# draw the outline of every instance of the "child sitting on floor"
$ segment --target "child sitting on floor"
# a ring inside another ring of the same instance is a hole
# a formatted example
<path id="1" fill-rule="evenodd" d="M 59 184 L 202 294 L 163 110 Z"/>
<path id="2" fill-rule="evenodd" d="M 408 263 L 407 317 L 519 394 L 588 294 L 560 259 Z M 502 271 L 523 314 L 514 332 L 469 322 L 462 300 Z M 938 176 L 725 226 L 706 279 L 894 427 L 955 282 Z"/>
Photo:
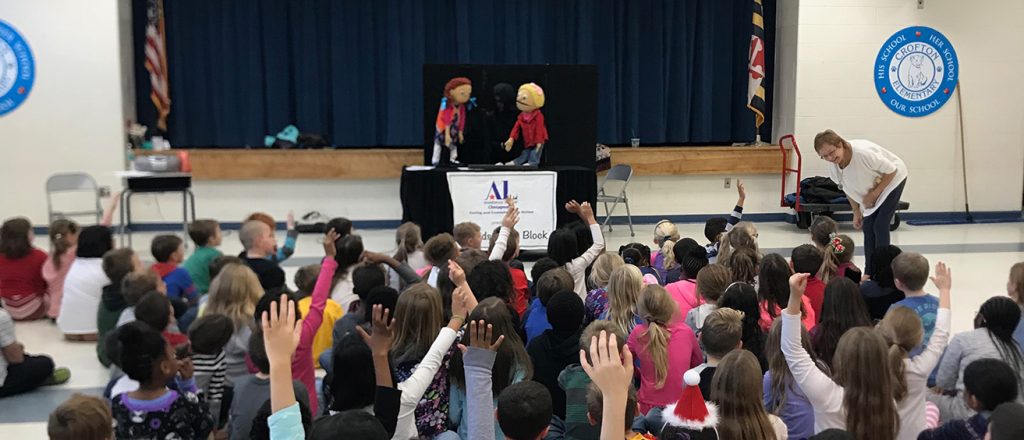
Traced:
<path id="1" fill-rule="evenodd" d="M 70 380 L 70 370 L 63 367 L 55 369 L 53 360 L 49 356 L 25 354 L 25 346 L 16 339 L 14 321 L 5 309 L 0 308 L 0 398 L 27 392 L 41 386 L 62 384 Z"/>
<path id="2" fill-rule="evenodd" d="M 114 438 L 113 423 L 110 406 L 106 401 L 101 398 L 76 393 L 54 410 L 49 416 L 47 428 L 48 437 L 52 440 L 109 440 Z"/>
<path id="3" fill-rule="evenodd" d="M 200 295 L 204 295 L 208 292 L 210 282 L 212 278 L 209 267 L 212 262 L 223 255 L 217 248 L 223 241 L 220 225 L 216 220 L 205 219 L 192 222 L 188 229 L 189 235 L 196 247 L 193 253 L 182 265 L 191 277 L 196 290 Z"/>
<path id="4" fill-rule="evenodd" d="M 278 249 L 275 242 L 275 250 L 266 257 L 278 264 L 288 259 L 293 255 L 298 235 L 298 231 L 296 230 L 294 216 L 293 212 L 289 211 L 286 220 L 287 233 L 284 245 Z M 259 221 L 267 225 L 273 234 L 277 227 L 276 222 L 273 217 L 266 213 L 262 212 L 256 212 L 248 216 L 244 222 L 255 221 Z M 351 231 L 351 225 L 349 222 L 349 234 Z"/>
<path id="5" fill-rule="evenodd" d="M 112 283 L 103 287 L 101 301 L 97 311 L 97 323 L 98 335 L 96 347 L 97 357 L 105 367 L 110 367 L 110 360 L 106 357 L 104 345 L 106 335 L 115 328 L 122 311 L 128 306 L 122 291 L 123 280 L 130 274 L 134 272 L 140 272 L 143 268 L 142 263 L 132 249 L 123 248 L 110 251 L 104 255 L 102 266 L 105 273 Z"/>
<path id="6" fill-rule="evenodd" d="M 213 419 L 203 397 L 198 395 L 193 376 L 194 370 L 191 359 L 177 359 L 174 350 L 158 332 L 142 322 L 133 322 L 120 327 L 113 336 L 120 365 L 130 379 L 140 382 L 139 389 L 114 396 L 111 402 L 113 417 L 116 422 L 115 432 L 116 438 L 170 438 L 175 435 L 184 438 L 205 438 L 213 428 Z M 177 390 L 168 389 L 167 384 L 172 379 L 176 380 Z"/>
<path id="7" fill-rule="evenodd" d="M 227 385 L 225 356 L 224 347 L 230 339 L 234 330 L 232 320 L 225 315 L 213 314 L 208 314 L 196 320 L 191 327 L 189 333 L 189 339 L 195 371 L 195 380 L 198 389 L 205 395 L 212 414 L 215 419 L 217 429 L 221 428 L 227 420 L 226 408 L 221 407 Z"/>

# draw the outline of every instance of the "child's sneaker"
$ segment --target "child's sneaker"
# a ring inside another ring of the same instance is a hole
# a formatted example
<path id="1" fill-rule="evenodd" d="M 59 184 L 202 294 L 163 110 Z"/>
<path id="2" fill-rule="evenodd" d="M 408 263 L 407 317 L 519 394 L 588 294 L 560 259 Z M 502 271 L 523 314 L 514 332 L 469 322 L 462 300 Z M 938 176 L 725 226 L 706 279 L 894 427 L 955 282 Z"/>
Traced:
<path id="1" fill-rule="evenodd" d="M 45 386 L 60 385 L 70 381 L 71 373 L 69 369 L 65 367 L 57 367 L 54 371 L 43 385 Z"/>

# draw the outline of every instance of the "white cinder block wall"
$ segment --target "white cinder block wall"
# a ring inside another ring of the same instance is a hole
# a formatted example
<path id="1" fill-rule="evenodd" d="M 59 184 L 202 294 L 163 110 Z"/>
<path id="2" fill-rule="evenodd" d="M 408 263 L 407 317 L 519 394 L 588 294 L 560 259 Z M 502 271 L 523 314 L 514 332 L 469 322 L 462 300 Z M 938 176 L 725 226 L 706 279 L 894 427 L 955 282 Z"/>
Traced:
<path id="1" fill-rule="evenodd" d="M 1012 86 L 1024 65 L 1024 52 L 1015 49 L 1024 44 L 1024 32 L 1017 21 L 1024 15 L 1024 3 L 1016 0 L 988 0 L 980 2 L 949 0 L 925 0 L 925 9 L 917 9 L 917 0 L 802 0 L 799 5 L 795 129 L 799 142 L 812 152 L 804 170 L 823 173 L 825 163 L 812 154 L 813 135 L 828 127 L 848 138 L 870 138 L 904 158 L 911 172 L 903 198 L 911 202 L 913 211 L 961 211 L 963 206 L 958 120 L 955 98 L 934 114 L 921 118 L 906 118 L 887 110 L 873 89 L 872 65 L 884 40 L 901 28 L 916 25 L 931 26 L 944 34 L 952 43 L 959 57 L 967 152 L 967 167 L 972 210 L 1020 211 L 1024 173 L 1024 111 L 1019 103 L 1024 99 L 1024 88 Z"/>
<path id="2" fill-rule="evenodd" d="M 874 93 L 871 74 L 875 55 L 886 38 L 902 27 L 916 25 L 934 26 L 951 39 L 959 56 L 964 100 L 972 210 L 1016 211 L 1020 209 L 1024 166 L 1024 91 L 1015 80 L 1024 67 L 1024 33 L 1016 23 L 1024 13 L 1024 1 L 990 0 L 968 4 L 954 0 L 926 0 L 924 10 L 917 10 L 916 0 L 778 0 L 774 134 L 794 132 L 804 149 L 806 175 L 822 173 L 824 163 L 813 154 L 812 139 L 816 132 L 829 127 L 850 138 L 867 137 L 893 150 L 907 161 L 911 172 L 904 198 L 912 202 L 913 211 L 958 211 L 962 205 L 956 105 L 952 101 L 934 115 L 913 120 L 889 112 Z M 123 165 L 123 113 L 132 108 L 121 70 L 123 25 L 117 0 L 74 1 L 70 0 L 0 0 L 0 18 L 14 25 L 29 41 L 37 62 L 37 78 L 32 94 L 23 106 L 0 120 L 0 218 L 26 214 L 37 224 L 45 224 L 44 180 L 50 173 L 68 170 L 89 171 L 104 184 L 118 184 L 112 173 Z M 257 208 L 281 217 L 291 208 L 300 213 L 311 210 L 363 220 L 398 220 L 401 216 L 397 179 L 345 181 L 195 182 L 198 215 L 235 222 Z M 633 214 L 652 216 L 727 212 L 736 199 L 734 189 L 723 189 L 723 176 L 636 177 L 629 187 Z M 748 188 L 747 212 L 778 213 L 779 179 L 775 175 L 743 176 Z M 180 200 L 173 197 L 141 196 L 132 205 L 140 221 L 169 222 L 179 218 Z"/>

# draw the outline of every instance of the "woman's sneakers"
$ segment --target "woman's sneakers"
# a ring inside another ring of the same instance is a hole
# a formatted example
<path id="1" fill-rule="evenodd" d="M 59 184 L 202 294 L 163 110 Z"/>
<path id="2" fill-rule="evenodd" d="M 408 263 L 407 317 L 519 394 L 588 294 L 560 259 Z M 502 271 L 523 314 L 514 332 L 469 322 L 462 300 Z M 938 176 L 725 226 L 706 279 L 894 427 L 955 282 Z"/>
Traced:
<path id="1" fill-rule="evenodd" d="M 59 367 L 54 369 L 54 371 L 43 385 L 46 386 L 60 385 L 70 381 L 71 373 L 69 369 L 65 367 Z"/>

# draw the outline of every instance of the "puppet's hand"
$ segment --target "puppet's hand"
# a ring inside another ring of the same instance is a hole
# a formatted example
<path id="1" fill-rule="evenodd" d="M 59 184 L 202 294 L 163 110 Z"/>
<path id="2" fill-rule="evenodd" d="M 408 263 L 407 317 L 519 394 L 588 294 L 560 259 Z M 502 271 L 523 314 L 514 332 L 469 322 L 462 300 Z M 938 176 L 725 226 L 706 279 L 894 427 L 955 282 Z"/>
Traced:
<path id="1" fill-rule="evenodd" d="M 458 140 L 460 144 L 464 143 L 464 134 L 461 132 L 459 132 L 458 136 Z"/>
<path id="2" fill-rule="evenodd" d="M 513 142 L 514 142 L 512 138 L 510 138 L 504 142 L 504 148 L 506 151 L 510 151 L 512 148 Z"/>
<path id="3" fill-rule="evenodd" d="M 447 129 L 445 132 L 444 139 L 444 145 L 446 148 L 450 148 L 452 143 L 451 141 L 451 137 L 450 133 Z"/>

